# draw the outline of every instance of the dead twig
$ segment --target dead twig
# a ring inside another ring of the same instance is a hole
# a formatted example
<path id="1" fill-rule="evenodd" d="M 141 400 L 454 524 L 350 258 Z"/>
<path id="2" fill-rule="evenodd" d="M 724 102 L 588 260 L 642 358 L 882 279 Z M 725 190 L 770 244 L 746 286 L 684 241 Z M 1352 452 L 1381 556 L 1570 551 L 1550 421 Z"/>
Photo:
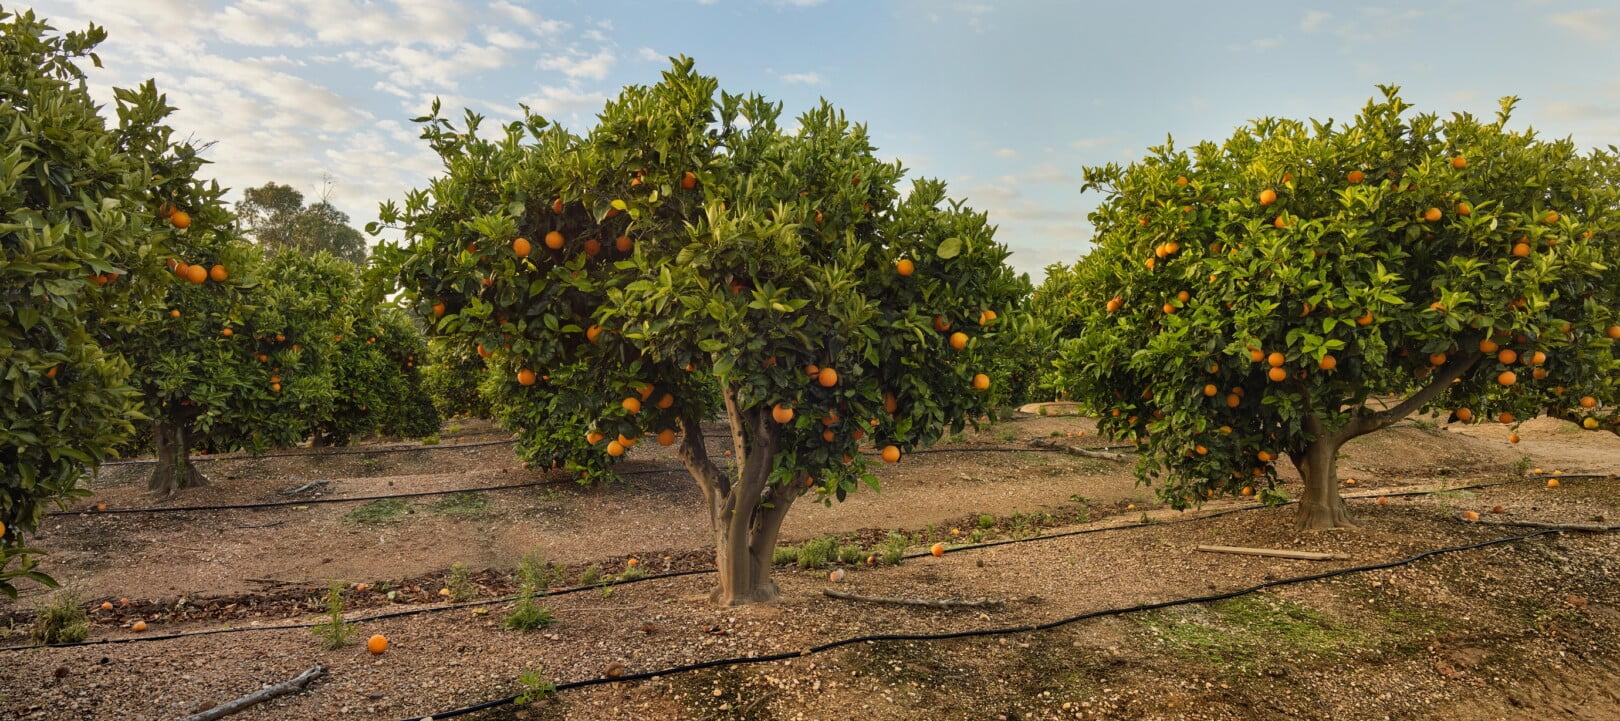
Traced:
<path id="1" fill-rule="evenodd" d="M 935 608 L 996 608 L 1005 604 L 1005 599 L 919 599 L 895 597 L 866 596 L 832 589 L 823 589 L 822 594 L 832 598 L 862 602 L 917 606 Z"/>
<path id="2" fill-rule="evenodd" d="M 184 717 L 181 721 L 212 721 L 232 714 L 267 700 L 303 690 L 311 682 L 325 674 L 326 670 L 323 666 L 317 664 L 290 680 L 265 687 L 257 691 L 191 716 Z"/>
<path id="3" fill-rule="evenodd" d="M 1075 456 L 1105 460 L 1122 463 L 1130 460 L 1124 454 L 1109 452 L 1088 450 L 1041 439 L 1034 439 L 1029 442 L 1032 447 L 1051 449 Z"/>
<path id="4" fill-rule="evenodd" d="M 1209 545 L 1199 545 L 1195 547 L 1196 551 L 1272 557 L 1300 560 L 1341 560 L 1349 558 L 1345 554 L 1321 552 L 1295 551 L 1291 550 Z"/>
<path id="5" fill-rule="evenodd" d="M 278 493 L 284 496 L 292 496 L 311 491 L 325 491 L 330 480 L 315 480 L 294 488 L 280 490 Z"/>

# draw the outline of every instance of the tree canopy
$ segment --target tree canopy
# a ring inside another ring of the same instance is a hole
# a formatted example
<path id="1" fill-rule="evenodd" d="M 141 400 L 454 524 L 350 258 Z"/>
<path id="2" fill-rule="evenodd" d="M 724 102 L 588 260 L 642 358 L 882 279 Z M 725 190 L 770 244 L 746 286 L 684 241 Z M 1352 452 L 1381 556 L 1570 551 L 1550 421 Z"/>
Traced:
<path id="1" fill-rule="evenodd" d="M 235 208 L 242 229 L 270 254 L 290 250 L 306 254 L 323 251 L 355 264 L 364 264 L 368 250 L 363 233 L 349 225 L 350 217 L 323 199 L 305 206 L 303 194 L 290 186 L 269 182 L 262 186 L 245 189 Z"/>

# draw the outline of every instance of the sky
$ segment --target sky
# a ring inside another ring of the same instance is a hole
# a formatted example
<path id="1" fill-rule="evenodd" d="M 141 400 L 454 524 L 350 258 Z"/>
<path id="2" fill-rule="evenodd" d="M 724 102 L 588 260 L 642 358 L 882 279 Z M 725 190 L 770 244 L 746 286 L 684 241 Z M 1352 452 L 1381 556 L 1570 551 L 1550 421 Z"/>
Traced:
<path id="1" fill-rule="evenodd" d="M 154 79 L 179 110 L 171 122 L 183 135 L 211 142 L 212 175 L 234 192 L 273 180 L 330 200 L 359 227 L 375 219 L 378 204 L 425 184 L 440 168 L 412 122 L 437 96 L 447 109 L 467 108 L 500 121 L 518 117 L 518 102 L 577 131 L 589 128 L 605 100 L 626 85 L 655 83 L 671 55 L 688 55 L 729 92 L 756 92 L 781 101 L 791 116 L 825 98 L 867 126 L 884 159 L 900 159 L 911 175 L 943 178 L 955 196 L 988 213 L 1015 266 L 1039 282 L 1048 263 L 1071 263 L 1090 248 L 1087 215 L 1101 197 L 1080 191 L 1083 167 L 1134 160 L 1172 135 L 1179 146 L 1229 136 L 1233 128 L 1259 116 L 1349 119 L 1383 83 L 1400 85 L 1419 112 L 1493 114 L 1502 95 L 1522 97 L 1514 123 L 1593 148 L 1620 142 L 1620 3 L 1602 0 L 1487 0 L 1371 3 L 1249 0 L 1140 2 L 893 0 L 39 0 L 0 0 L 8 12 L 30 7 L 65 31 L 96 22 L 111 34 L 99 52 L 105 68 L 91 72 L 92 93 L 109 102 L 112 88 Z"/>

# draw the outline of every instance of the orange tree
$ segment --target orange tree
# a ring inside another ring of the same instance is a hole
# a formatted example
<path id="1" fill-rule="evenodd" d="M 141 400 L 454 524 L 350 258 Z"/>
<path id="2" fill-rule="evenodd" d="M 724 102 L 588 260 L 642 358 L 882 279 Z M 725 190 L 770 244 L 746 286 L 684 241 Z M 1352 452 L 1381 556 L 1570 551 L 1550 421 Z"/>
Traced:
<path id="1" fill-rule="evenodd" d="M 1097 247 L 1076 268 L 1084 322 L 1060 359 L 1072 391 L 1102 415 L 1101 428 L 1142 443 L 1141 479 L 1162 482 L 1161 495 L 1180 508 L 1217 493 L 1275 487 L 1278 459 L 1289 458 L 1305 479 L 1297 522 L 1308 530 L 1354 525 L 1337 490 L 1335 463 L 1340 445 L 1423 409 L 1454 411 L 1457 418 L 1515 423 L 1544 412 L 1600 427 L 1619 396 L 1620 227 L 1614 156 L 1601 150 L 1582 155 L 1570 141 L 1545 141 L 1507 126 L 1514 100 L 1507 98 L 1494 122 L 1466 116 L 1409 115 L 1395 88 L 1385 88 L 1349 125 L 1264 119 L 1240 129 L 1225 144 L 1201 143 L 1189 153 L 1166 144 L 1135 164 L 1087 169 L 1085 185 L 1108 193 L 1093 215 Z"/>
<path id="2" fill-rule="evenodd" d="M 995 320 L 1016 298 L 1018 285 L 984 216 L 947 199 L 943 183 L 921 179 L 902 197 L 900 166 L 878 161 L 865 131 L 825 104 L 800 116 L 793 131 L 779 126 L 780 107 L 759 97 L 726 94 L 681 58 L 657 85 L 628 87 L 605 107 L 594 130 L 581 137 L 531 115 L 487 139 L 473 114 L 459 130 L 440 117 L 425 118 L 424 136 L 445 161 L 445 173 L 426 190 L 410 193 L 403 210 L 387 204 L 381 220 L 402 226 L 406 245 L 396 253 L 404 288 L 437 332 L 483 348 L 500 392 L 496 412 L 522 436 L 517 452 L 532 463 L 558 464 L 597 479 L 647 433 L 672 446 L 705 495 L 717 552 L 719 604 L 743 604 L 775 598 L 769 567 L 780 524 L 797 497 L 810 492 L 828 502 L 874 480 L 857 457 L 857 444 L 868 438 L 891 461 L 987 410 L 980 367 L 995 341 Z M 713 413 L 725 418 L 728 461 L 714 456 L 699 424 Z"/>
<path id="3" fill-rule="evenodd" d="M 15 596 L 14 580 L 24 576 L 48 584 L 51 580 L 34 572 L 23 537 L 36 528 L 47 503 L 87 493 L 77 486 L 85 468 L 105 459 L 134 434 L 138 403 L 129 364 L 110 347 L 126 325 L 141 321 L 127 310 L 144 304 L 156 290 L 152 279 L 162 276 L 158 254 L 174 229 L 154 214 L 166 185 L 166 169 L 178 163 L 165 121 L 171 110 L 150 82 L 137 89 L 118 89 L 108 118 L 88 93 L 78 64 L 86 58 L 99 65 L 92 51 L 106 36 L 101 28 L 59 34 L 29 11 L 13 14 L 0 10 L 0 138 L 0 248 L 0 492 L 0 592 Z"/>
<path id="4" fill-rule="evenodd" d="M 374 305 L 368 297 L 351 308 L 349 332 L 355 343 L 335 355 L 332 362 L 334 401 L 330 416 L 316 425 L 314 440 L 320 444 L 346 444 L 356 437 L 370 433 L 391 436 L 417 438 L 438 433 L 439 416 L 431 398 L 424 392 L 420 367 L 428 359 L 425 339 L 409 318 L 396 308 Z"/>
<path id="5" fill-rule="evenodd" d="M 1031 301 L 1017 320 L 1020 345 L 1025 348 L 1024 354 L 1029 367 L 1027 380 L 1028 394 L 1032 400 L 1053 400 L 1065 392 L 1063 377 L 1056 366 L 1062 340 L 1078 336 L 1086 316 L 1078 299 L 1076 286 L 1080 277 L 1075 265 L 1051 264 L 1045 268 L 1046 275 L 1042 283 L 1031 295 Z"/>
<path id="6" fill-rule="evenodd" d="M 427 339 L 427 364 L 421 367 L 421 386 L 441 418 L 467 417 L 472 418 L 490 418 L 492 413 L 489 402 L 479 391 L 487 371 L 484 360 L 475 349 L 443 337 Z"/>

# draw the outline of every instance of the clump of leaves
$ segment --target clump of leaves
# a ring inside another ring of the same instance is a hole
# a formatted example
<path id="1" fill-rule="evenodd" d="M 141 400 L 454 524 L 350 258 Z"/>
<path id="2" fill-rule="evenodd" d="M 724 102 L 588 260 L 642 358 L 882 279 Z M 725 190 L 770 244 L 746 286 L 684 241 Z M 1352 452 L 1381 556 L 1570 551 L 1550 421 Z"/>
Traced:
<path id="1" fill-rule="evenodd" d="M 57 594 L 47 603 L 38 608 L 30 632 L 33 642 L 44 644 L 81 642 L 88 636 L 88 620 L 77 593 L 71 590 L 63 590 Z"/>
<path id="2" fill-rule="evenodd" d="M 525 705 L 551 697 L 556 693 L 556 685 L 545 677 L 542 670 L 536 669 L 520 676 L 519 680 L 525 690 L 514 699 L 514 705 Z"/>
<path id="3" fill-rule="evenodd" d="M 327 609 L 326 620 L 311 629 L 313 634 L 322 641 L 322 645 L 329 650 L 337 650 L 351 642 L 350 629 L 344 619 L 344 600 L 343 596 L 345 585 L 333 579 L 330 583 L 326 599 Z"/>

